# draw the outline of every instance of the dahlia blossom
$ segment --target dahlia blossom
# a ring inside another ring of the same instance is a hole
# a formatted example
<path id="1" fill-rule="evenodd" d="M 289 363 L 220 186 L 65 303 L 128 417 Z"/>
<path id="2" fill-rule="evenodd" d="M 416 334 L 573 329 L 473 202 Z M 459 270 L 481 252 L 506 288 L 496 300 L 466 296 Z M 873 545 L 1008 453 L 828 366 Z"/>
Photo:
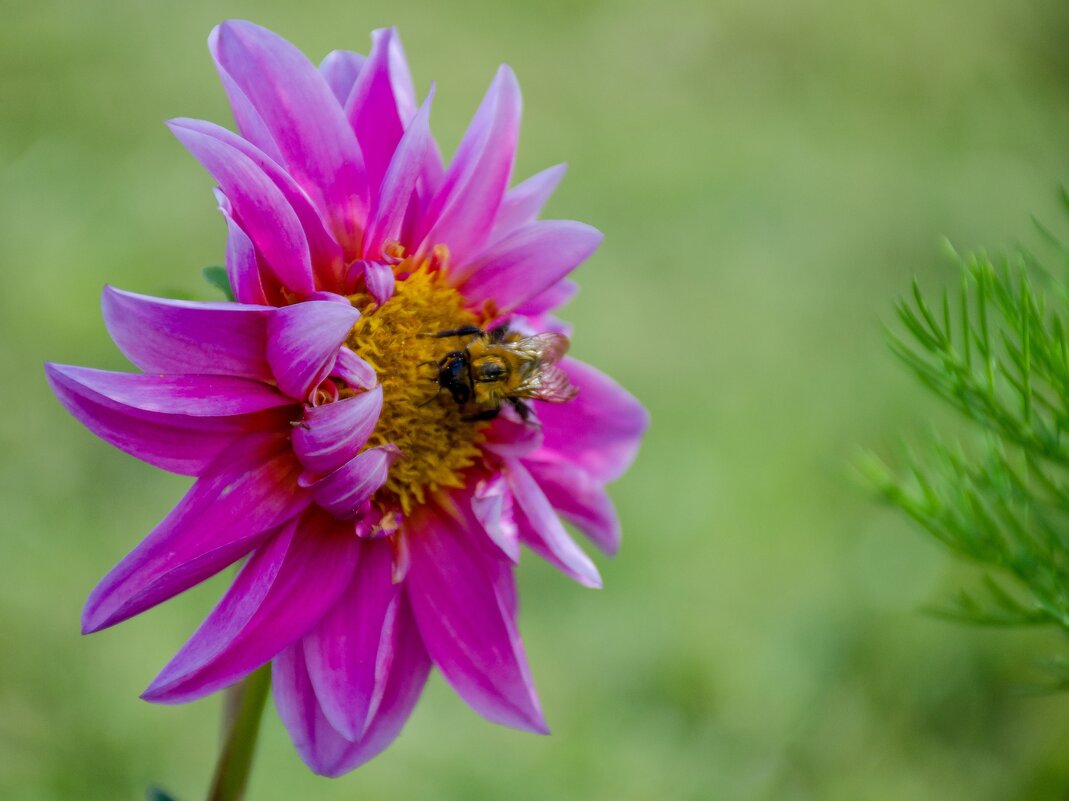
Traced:
<path id="1" fill-rule="evenodd" d="M 157 299 L 107 287 L 102 300 L 104 323 L 119 349 L 141 372 L 127 374 L 51 363 L 46 372 L 58 399 L 95 435 L 150 464 L 197 479 L 181 501 L 93 590 L 84 609 L 83 631 L 96 632 L 153 607 L 244 558 L 244 563 L 216 608 L 142 695 L 159 704 L 187 702 L 233 684 L 270 661 L 275 704 L 302 758 L 318 774 L 340 775 L 379 753 L 400 732 L 434 665 L 467 704 L 493 722 L 537 732 L 547 731 L 519 635 L 514 570 L 523 543 L 583 586 L 600 586 L 597 568 L 566 531 L 561 517 L 610 555 L 619 545 L 619 524 L 605 487 L 631 463 L 648 420 L 642 405 L 604 374 L 564 355 L 567 329 L 548 315 L 576 290 L 566 276 L 595 250 L 602 235 L 580 222 L 535 219 L 564 172 L 555 166 L 509 189 L 520 118 L 520 93 L 511 69 L 499 68 L 448 168 L 428 128 L 432 92 L 418 105 L 399 38 L 393 30 L 375 30 L 369 56 L 336 50 L 317 69 L 296 47 L 261 27 L 240 20 L 216 27 L 208 41 L 240 133 L 201 120 L 173 119 L 169 128 L 218 183 L 216 195 L 228 228 L 226 270 L 236 303 Z M 476 346 L 504 361 L 492 372 L 475 375 Z M 505 371 L 520 371 L 532 390 L 505 383 Z"/>

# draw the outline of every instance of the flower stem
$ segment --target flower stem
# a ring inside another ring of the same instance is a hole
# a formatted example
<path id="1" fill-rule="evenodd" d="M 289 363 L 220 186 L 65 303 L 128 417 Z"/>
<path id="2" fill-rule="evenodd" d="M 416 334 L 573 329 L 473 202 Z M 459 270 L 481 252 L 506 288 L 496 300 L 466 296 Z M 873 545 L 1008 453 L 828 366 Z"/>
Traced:
<path id="1" fill-rule="evenodd" d="M 270 663 L 262 667 L 226 691 L 224 705 L 223 741 L 207 801 L 240 801 L 244 796 L 262 718 L 262 713 L 270 685 Z"/>

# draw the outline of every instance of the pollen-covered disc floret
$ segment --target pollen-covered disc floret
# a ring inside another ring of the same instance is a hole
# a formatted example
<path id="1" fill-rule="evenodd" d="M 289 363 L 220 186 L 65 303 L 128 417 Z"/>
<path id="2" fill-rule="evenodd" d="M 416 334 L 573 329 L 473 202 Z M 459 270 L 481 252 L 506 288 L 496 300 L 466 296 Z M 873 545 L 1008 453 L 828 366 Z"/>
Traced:
<path id="1" fill-rule="evenodd" d="M 484 424 L 464 419 L 464 413 L 448 394 L 439 392 L 436 382 L 437 362 L 446 352 L 464 346 L 460 340 L 430 336 L 438 332 L 478 324 L 478 317 L 465 308 L 461 294 L 441 281 L 441 273 L 426 263 L 397 283 L 393 296 L 380 306 L 368 293 L 350 297 L 362 314 L 345 343 L 376 370 L 383 393 L 383 409 L 367 447 L 393 444 L 401 450 L 401 456 L 392 464 L 387 481 L 375 498 L 385 508 L 399 503 L 405 514 L 439 489 L 463 487 L 461 473 L 480 459 L 480 429 Z M 395 269 L 402 277 L 410 265 L 405 261 Z"/>

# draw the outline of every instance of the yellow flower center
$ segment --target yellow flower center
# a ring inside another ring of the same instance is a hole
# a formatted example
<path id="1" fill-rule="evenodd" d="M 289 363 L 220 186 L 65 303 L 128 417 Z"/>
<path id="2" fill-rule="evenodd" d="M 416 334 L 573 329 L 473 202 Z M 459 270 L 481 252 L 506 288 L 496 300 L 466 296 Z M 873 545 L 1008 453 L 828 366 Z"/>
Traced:
<path id="1" fill-rule="evenodd" d="M 383 405 L 377 426 L 366 447 L 394 443 L 403 453 L 392 465 L 387 480 L 374 499 L 385 509 L 400 506 L 405 515 L 440 489 L 463 487 L 460 473 L 480 459 L 483 423 L 463 419 L 464 413 L 447 391 L 440 391 L 437 382 L 437 362 L 450 351 L 464 348 L 463 339 L 429 337 L 425 335 L 481 323 L 477 316 L 465 308 L 460 294 L 441 280 L 441 273 L 426 261 L 406 278 L 397 282 L 393 296 L 379 307 L 369 294 L 357 294 L 349 298 L 362 314 L 345 343 L 376 370 L 383 392 Z M 414 266 L 405 261 L 394 269 L 399 275 Z"/>

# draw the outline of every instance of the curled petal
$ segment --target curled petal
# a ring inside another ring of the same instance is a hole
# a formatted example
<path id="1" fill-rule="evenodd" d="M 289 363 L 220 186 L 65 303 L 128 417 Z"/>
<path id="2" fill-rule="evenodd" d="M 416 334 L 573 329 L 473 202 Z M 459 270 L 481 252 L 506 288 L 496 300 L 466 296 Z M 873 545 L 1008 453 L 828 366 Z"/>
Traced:
<path id="1" fill-rule="evenodd" d="M 560 281 L 595 251 L 604 236 L 591 226 L 572 221 L 537 221 L 517 230 L 494 245 L 468 270 L 469 276 L 463 282 L 463 292 L 471 304 L 476 306 L 486 300 L 493 300 L 501 314 L 512 311 Z"/>
<path id="2" fill-rule="evenodd" d="M 327 300 L 314 300 L 277 309 L 268 326 L 267 359 L 281 390 L 291 397 L 300 400 L 307 399 L 312 391 L 332 370 L 340 347 L 360 315 L 359 311 L 350 305 Z"/>
<path id="3" fill-rule="evenodd" d="M 290 451 L 287 439 L 277 434 L 260 434 L 239 439 L 218 457 L 169 515 L 99 583 L 89 596 L 83 615 L 83 632 L 88 633 L 110 626 L 149 608 L 200 582 L 245 555 L 271 532 L 304 509 L 311 500 L 308 493 L 295 487 L 300 465 Z"/>
<path id="4" fill-rule="evenodd" d="M 348 347 L 342 346 L 339 350 L 338 356 L 330 375 L 340 379 L 353 389 L 369 390 L 375 386 L 377 381 L 377 374 L 373 367 Z"/>
<path id="5" fill-rule="evenodd" d="M 265 355 L 267 347 L 267 323 L 275 309 L 235 303 L 205 303 L 155 298 L 105 287 L 102 298 L 103 318 L 110 335 L 124 355 L 135 365 L 147 373 L 175 373 L 220 374 L 270 381 L 274 377 Z"/>
<path id="6" fill-rule="evenodd" d="M 538 403 L 538 414 L 544 430 L 543 448 L 549 460 L 573 461 L 601 483 L 613 481 L 625 472 L 637 453 L 642 436 L 649 423 L 649 414 L 638 400 L 605 374 L 582 362 L 567 357 L 560 362 L 571 383 L 580 389 L 578 396 L 569 402 L 560 404 Z"/>
<path id="7" fill-rule="evenodd" d="M 255 552 L 211 614 L 141 696 L 146 700 L 161 703 L 181 703 L 199 698 L 231 684 L 255 670 L 314 627 L 350 582 L 357 561 L 358 545 L 342 525 L 314 509 L 293 522 Z"/>
<path id="8" fill-rule="evenodd" d="M 395 285 L 395 276 L 391 267 L 380 262 L 368 262 L 365 274 L 365 281 L 369 292 L 378 304 L 382 305 L 393 296 Z"/>
<path id="9" fill-rule="evenodd" d="M 473 513 L 491 539 L 512 562 L 518 563 L 520 555 L 519 533 L 513 515 L 513 498 L 504 478 L 499 475 L 492 478 L 482 479 L 476 484 L 471 503 Z"/>
<path id="10" fill-rule="evenodd" d="M 396 446 L 389 444 L 364 451 L 324 478 L 314 484 L 313 491 L 316 502 L 339 518 L 351 518 L 358 514 L 371 496 L 385 483 L 390 465 L 400 453 Z"/>
<path id="11" fill-rule="evenodd" d="M 516 503 L 520 536 L 530 547 L 567 575 L 584 586 L 599 588 L 603 585 L 595 565 L 570 537 L 543 492 L 519 460 L 510 460 L 507 464 L 507 476 L 509 485 Z"/>
<path id="12" fill-rule="evenodd" d="M 469 706 L 491 721 L 539 733 L 547 732 L 516 625 L 515 592 L 511 566 L 480 544 L 479 524 L 470 515 L 455 519 L 426 506 L 406 528 L 411 561 L 405 585 L 426 649 L 449 683 Z"/>
<path id="13" fill-rule="evenodd" d="M 306 408 L 304 422 L 295 428 L 292 437 L 294 451 L 305 467 L 312 472 L 326 474 L 340 467 L 357 455 L 373 432 L 382 406 L 382 387 L 376 387 L 369 391 L 322 406 Z"/>
<path id="14" fill-rule="evenodd" d="M 436 195 L 430 203 L 425 216 L 425 232 L 419 250 L 424 251 L 438 244 L 446 244 L 455 264 L 461 264 L 477 252 L 487 240 L 510 178 L 518 138 L 521 110 L 521 98 L 518 84 L 512 70 L 503 65 L 498 71 L 457 150 L 453 160 Z M 461 275 L 453 284 L 460 283 Z"/>
<path id="15" fill-rule="evenodd" d="M 400 587 L 392 581 L 392 555 L 388 543 L 377 539 L 363 545 L 358 566 L 351 582 L 336 604 L 304 641 L 306 663 L 321 709 L 333 728 L 348 740 L 358 740 L 377 711 L 382 699 L 393 663 L 396 641 L 395 622 L 400 601 Z"/>
<path id="16" fill-rule="evenodd" d="M 347 254 L 355 255 L 367 209 L 367 181 L 360 147 L 329 85 L 319 72 L 296 47 L 270 31 L 245 21 L 229 21 L 214 29 L 208 43 L 220 69 L 238 87 L 256 111 L 275 144 L 282 163 L 313 200 Z"/>

